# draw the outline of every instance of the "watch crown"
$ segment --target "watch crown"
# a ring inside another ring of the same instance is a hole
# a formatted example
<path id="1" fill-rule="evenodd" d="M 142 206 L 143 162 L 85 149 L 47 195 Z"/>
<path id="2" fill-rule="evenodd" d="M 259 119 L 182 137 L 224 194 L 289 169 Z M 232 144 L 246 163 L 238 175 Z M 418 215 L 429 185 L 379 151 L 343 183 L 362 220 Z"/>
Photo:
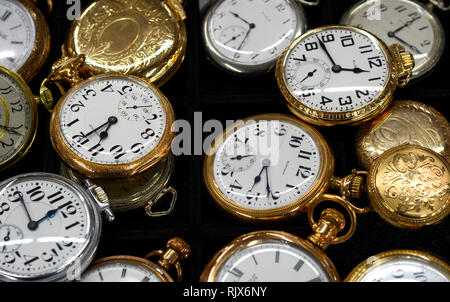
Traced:
<path id="1" fill-rule="evenodd" d="M 336 189 L 340 191 L 340 192 L 344 197 L 349 198 L 359 199 L 363 190 L 364 183 L 364 179 L 362 176 L 358 175 L 356 170 L 353 170 L 351 174 L 342 178 L 332 177 L 330 181 L 330 186 L 332 189 Z"/>
<path id="2" fill-rule="evenodd" d="M 109 199 L 106 193 L 103 189 L 103 188 L 97 186 L 97 187 L 94 188 L 94 192 L 97 197 L 101 203 L 108 203 L 109 201 Z"/>
<path id="3" fill-rule="evenodd" d="M 336 210 L 331 208 L 328 208 L 321 212 L 320 218 L 318 222 L 314 227 L 314 234 L 308 236 L 308 240 L 312 242 L 315 245 L 323 250 L 332 243 L 335 239 L 338 233 L 344 229 L 346 223 L 345 218 L 343 214 Z"/>
<path id="4" fill-rule="evenodd" d="M 191 249 L 189 244 L 184 240 L 178 237 L 177 237 L 170 239 L 167 244 L 167 248 L 170 249 L 174 250 L 178 255 L 178 257 L 182 260 L 184 260 L 188 258 L 191 252 Z"/>
<path id="5" fill-rule="evenodd" d="M 398 79 L 398 85 L 400 88 L 406 86 L 411 78 L 413 70 L 415 66 L 415 61 L 413 56 L 410 52 L 406 51 L 404 47 L 398 44 L 393 44 L 390 48 L 395 61 L 397 66 L 396 71 Z"/>

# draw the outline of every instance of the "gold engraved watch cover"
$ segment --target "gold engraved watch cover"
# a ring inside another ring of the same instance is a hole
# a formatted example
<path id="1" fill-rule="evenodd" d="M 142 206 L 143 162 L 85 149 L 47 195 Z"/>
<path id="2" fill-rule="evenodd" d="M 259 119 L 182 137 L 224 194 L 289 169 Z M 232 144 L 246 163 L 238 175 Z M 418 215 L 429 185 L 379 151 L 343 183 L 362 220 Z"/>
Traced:
<path id="1" fill-rule="evenodd" d="M 433 224 L 443 220 L 450 212 L 450 164 L 445 158 L 431 150 L 423 147 L 407 144 L 388 150 L 376 159 L 369 172 L 367 183 L 368 194 L 375 211 L 387 221 L 397 226 L 414 229 Z"/>
<path id="2" fill-rule="evenodd" d="M 90 69 L 93 74 L 118 73 L 133 75 L 149 79 L 154 84 L 161 87 L 177 70 L 185 56 L 187 39 L 184 20 L 186 16 L 181 4 L 182 0 L 98 0 L 85 10 L 80 19 L 72 24 L 64 49 L 65 54 L 71 57 L 79 55 L 86 55 L 85 65 Z"/>
<path id="3" fill-rule="evenodd" d="M 379 117 L 370 122 L 359 130 L 356 146 L 357 153 L 360 163 L 364 168 L 368 169 L 373 161 L 384 152 L 392 148 L 407 143 L 422 146 L 430 149 L 440 154 L 448 161 L 450 161 L 450 124 L 443 115 L 433 108 L 422 103 L 414 101 L 396 101 L 391 108 Z"/>

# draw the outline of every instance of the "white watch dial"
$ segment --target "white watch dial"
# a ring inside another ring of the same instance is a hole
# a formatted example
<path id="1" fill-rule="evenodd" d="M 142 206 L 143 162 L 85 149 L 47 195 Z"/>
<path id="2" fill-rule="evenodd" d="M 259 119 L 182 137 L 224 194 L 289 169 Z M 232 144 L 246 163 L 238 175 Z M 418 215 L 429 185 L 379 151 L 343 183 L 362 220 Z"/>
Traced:
<path id="1" fill-rule="evenodd" d="M 429 11 L 424 5 L 416 1 L 394 0 L 385 0 L 377 2 L 369 1 L 365 1 L 350 10 L 341 22 L 350 25 L 364 29 L 372 33 L 389 45 L 394 44 L 400 44 L 414 56 L 415 62 L 414 76 L 422 75 L 433 67 L 439 59 L 442 53 L 444 40 L 443 39 L 443 28 L 436 16 Z"/>
<path id="2" fill-rule="evenodd" d="M 90 213 L 85 201 L 80 199 L 80 194 L 60 181 L 36 177 L 29 177 L 24 179 L 20 179 L 0 188 L 0 273 L 6 273 L 21 278 L 39 278 L 45 275 L 49 275 L 61 269 L 74 261 L 84 250 L 91 235 L 90 231 L 92 222 L 90 218 Z"/>
<path id="3" fill-rule="evenodd" d="M 159 276 L 158 276 L 152 271 L 148 269 L 141 265 L 128 261 L 120 260 L 122 261 L 118 261 L 102 264 L 97 266 L 84 273 L 81 279 L 82 282 L 162 282 Z"/>
<path id="4" fill-rule="evenodd" d="M 304 20 L 298 20 L 296 10 L 300 9 L 292 1 L 284 0 L 261 1 L 235 0 L 225 0 L 218 4 L 214 9 L 207 24 L 207 33 L 216 51 L 229 60 L 246 65 L 256 65 L 276 60 L 295 37 L 297 33 L 297 27 L 299 22 L 304 22 Z"/>
<path id="5" fill-rule="evenodd" d="M 18 151 L 23 148 L 29 136 L 32 135 L 32 106 L 25 92 L 17 82 L 5 73 L 0 72 L 0 163 L 6 162 L 18 153 Z"/>
<path id="6" fill-rule="evenodd" d="M 315 110 L 333 113 L 342 113 L 357 110 L 371 103 L 385 88 L 386 84 L 390 77 L 387 55 L 376 41 L 363 33 L 343 28 L 326 28 L 310 34 L 299 40 L 287 54 L 285 58 L 285 67 L 282 72 L 285 84 L 293 96 L 304 105 Z"/>
<path id="7" fill-rule="evenodd" d="M 128 163 L 138 160 L 152 151 L 160 141 L 166 130 L 166 112 L 157 93 L 147 85 L 142 82 L 126 76 L 105 76 L 95 78 L 82 84 L 70 93 L 61 108 L 59 115 L 59 125 L 61 133 L 66 143 L 75 154 L 88 161 L 100 164 L 113 165 Z"/>
<path id="8" fill-rule="evenodd" d="M 214 176 L 220 190 L 231 202 L 241 207 L 254 210 L 261 210 L 274 209 L 286 206 L 298 200 L 309 191 L 316 182 L 321 168 L 321 155 L 314 139 L 303 129 L 288 120 L 260 120 L 244 126 L 227 138 L 217 151 L 214 160 Z"/>
<path id="9" fill-rule="evenodd" d="M 388 261 L 374 267 L 367 272 L 361 280 L 361 282 L 448 282 L 450 281 L 447 276 L 437 269 L 418 258 L 410 257 L 406 257 L 402 259 L 395 259 L 392 261 Z"/>
<path id="10" fill-rule="evenodd" d="M 330 278 L 318 260 L 308 252 L 302 248 L 281 242 L 272 241 L 256 244 L 239 250 L 232 254 L 228 258 L 218 270 L 215 281 L 222 282 L 329 282 Z"/>
<path id="11" fill-rule="evenodd" d="M 5 67 L 14 71 L 18 71 L 28 59 L 33 49 L 36 37 L 36 29 L 32 17 L 26 8 L 18 2 L 13 0 L 4 0 L 0 2 L 0 65 Z"/>

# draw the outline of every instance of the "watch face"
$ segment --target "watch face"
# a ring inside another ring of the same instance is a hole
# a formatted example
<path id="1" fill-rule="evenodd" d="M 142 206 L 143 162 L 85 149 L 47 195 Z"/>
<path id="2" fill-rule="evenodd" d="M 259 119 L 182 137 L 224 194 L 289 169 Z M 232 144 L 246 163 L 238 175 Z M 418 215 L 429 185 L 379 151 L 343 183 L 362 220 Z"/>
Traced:
<path id="1" fill-rule="evenodd" d="M 31 15 L 25 7 L 17 1 L 13 0 L 4 0 L 0 2 L 0 65 L 17 72 L 28 59 L 33 49 L 36 36 L 35 24 Z"/>
<path id="2" fill-rule="evenodd" d="M 362 108 L 369 105 L 383 92 L 390 78 L 390 60 L 386 51 L 374 37 L 364 32 L 347 27 L 323 27 L 304 35 L 293 43 L 283 58 L 282 76 L 284 83 L 292 96 L 304 106 L 317 111 L 336 114 L 348 113 Z"/>
<path id="3" fill-rule="evenodd" d="M 275 61 L 295 37 L 302 33 L 305 27 L 303 13 L 298 5 L 289 0 L 262 1 L 232 0 L 223 0 L 213 7 L 206 20 L 205 31 L 206 38 L 211 43 L 207 43 L 217 55 L 224 58 L 228 65 L 238 64 L 252 66 L 259 65 Z"/>
<path id="4" fill-rule="evenodd" d="M 86 200 L 75 188 L 64 181 L 55 178 L 31 175 L 2 183 L 0 187 L 0 276 L 3 280 L 6 276 L 20 280 L 40 280 L 51 277 L 74 263 L 75 259 L 81 257 L 92 237 L 92 229 L 94 222 L 92 216 L 92 207 L 88 206 Z"/>
<path id="5" fill-rule="evenodd" d="M 249 244 L 244 247 L 235 249 L 230 253 L 224 256 L 223 260 L 216 269 L 217 271 L 213 281 L 218 282 L 330 282 L 330 276 L 317 256 L 311 253 L 310 251 L 299 245 L 292 244 L 282 240 L 271 239 L 267 239 L 253 244 Z"/>
<path id="6" fill-rule="evenodd" d="M 100 76 L 84 82 L 71 91 L 64 99 L 59 111 L 57 122 L 64 142 L 73 153 L 87 162 L 104 165 L 117 165 L 126 164 L 140 160 L 153 151 L 166 133 L 166 113 L 162 97 L 156 89 L 137 79 L 125 76 Z"/>
<path id="7" fill-rule="evenodd" d="M 121 260 L 106 262 L 95 266 L 91 269 L 84 273 L 81 279 L 82 282 L 161 282 L 163 281 L 159 275 L 145 265 L 133 261 Z"/>
<path id="8" fill-rule="evenodd" d="M 226 203 L 219 203 L 226 208 L 233 207 L 232 214 L 243 213 L 262 217 L 279 216 L 287 215 L 304 207 L 309 200 L 309 196 L 322 180 L 325 162 L 330 152 L 326 143 L 319 133 L 315 131 L 310 127 L 289 117 L 280 115 L 266 115 L 248 119 L 238 130 L 230 129 L 224 142 L 218 146 L 217 150 L 211 159 L 213 168 L 207 170 L 205 177 L 213 177 L 220 199 L 224 199 Z"/>
<path id="9" fill-rule="evenodd" d="M 413 72 L 413 76 L 417 77 L 422 75 L 434 67 L 442 54 L 444 46 L 444 35 L 442 26 L 436 16 L 422 4 L 415 1 L 407 0 L 384 0 L 382 1 L 364 1 L 351 8 L 347 14 L 342 19 L 341 23 L 358 27 L 366 30 L 374 34 L 389 45 L 394 44 L 400 44 L 413 55 L 416 63 Z"/>
<path id="10" fill-rule="evenodd" d="M 0 166 L 7 163 L 21 154 L 18 154 L 23 151 L 28 145 L 35 132 L 35 106 L 29 98 L 28 94 L 19 82 L 0 68 Z"/>
<path id="11" fill-rule="evenodd" d="M 395 255 L 385 259 L 378 265 L 376 265 L 369 269 L 359 281 L 362 282 L 449 282 L 449 272 L 436 263 L 434 263 L 423 258 L 409 255 Z"/>

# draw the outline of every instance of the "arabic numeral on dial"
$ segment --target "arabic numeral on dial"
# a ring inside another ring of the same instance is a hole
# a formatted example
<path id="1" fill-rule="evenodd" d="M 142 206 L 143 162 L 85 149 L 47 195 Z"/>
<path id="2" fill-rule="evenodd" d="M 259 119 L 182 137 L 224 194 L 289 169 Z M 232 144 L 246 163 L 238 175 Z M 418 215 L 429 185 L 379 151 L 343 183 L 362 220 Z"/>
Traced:
<path id="1" fill-rule="evenodd" d="M 12 113 L 19 112 L 21 112 L 23 109 L 24 108 L 22 104 L 20 104 L 20 100 L 16 101 L 18 102 L 12 103 L 11 102 L 11 107 Z"/>
<path id="2" fill-rule="evenodd" d="M 87 99 L 92 96 L 93 97 L 95 97 L 97 94 L 94 90 L 90 89 L 91 90 L 87 90 L 82 96 L 85 100 L 89 100 Z"/>
<path id="3" fill-rule="evenodd" d="M 15 141 L 11 138 L 9 139 L 9 143 L 5 142 L 0 140 L 0 145 L 1 143 L 2 148 L 12 147 L 14 145 Z"/>
<path id="4" fill-rule="evenodd" d="M 333 100 L 324 96 L 322 96 L 322 101 L 319 103 L 324 106 L 328 103 L 334 102 L 333 101 Z"/>
<path id="5" fill-rule="evenodd" d="M 321 37 L 323 42 L 326 43 L 335 41 L 335 36 L 332 34 L 329 34 L 325 35 Z"/>
<path id="6" fill-rule="evenodd" d="M 97 144 L 95 145 L 88 150 L 88 151 L 92 153 L 91 156 L 93 157 L 97 156 L 97 155 L 105 150 L 100 144 Z"/>
<path id="7" fill-rule="evenodd" d="M 144 149 L 144 145 L 141 143 L 137 143 L 131 146 L 131 151 L 136 154 L 140 152 L 140 151 Z"/>
<path id="8" fill-rule="evenodd" d="M 20 191 L 17 191 L 13 192 L 14 193 L 8 195 L 8 200 L 12 203 L 19 202 L 23 198 L 23 194 Z"/>
<path id="9" fill-rule="evenodd" d="M 279 4 L 275 6 L 277 7 L 274 7 L 279 11 L 277 12 L 281 12 L 285 10 L 286 8 L 284 4 L 282 3 Z"/>
<path id="10" fill-rule="evenodd" d="M 302 137 L 292 136 L 291 137 L 291 141 L 290 139 L 289 146 L 291 146 L 293 148 L 299 148 L 302 144 L 303 139 Z"/>
<path id="11" fill-rule="evenodd" d="M 112 154 L 116 160 L 120 159 L 122 156 L 126 155 L 126 152 L 124 152 L 123 147 L 119 145 L 116 145 L 110 149 L 110 153 L 112 153 Z"/>
<path id="12" fill-rule="evenodd" d="M 255 201 L 259 201 L 258 200 L 261 195 L 261 193 L 256 193 L 256 196 L 249 190 L 247 194 L 249 195 L 246 196 L 247 200 L 250 200 L 255 199 Z"/>
<path id="13" fill-rule="evenodd" d="M 0 206 L 0 215 L 3 215 L 4 213 L 9 211 L 10 209 L 10 208 L 9 204 L 5 203 L 2 203 Z"/>
<path id="14" fill-rule="evenodd" d="M 426 40 L 421 43 L 419 44 L 423 47 L 430 45 L 431 45 L 431 41 L 427 40 Z"/>
<path id="15" fill-rule="evenodd" d="M 382 66 L 382 62 L 379 56 L 375 56 L 377 57 L 372 57 L 368 58 L 369 65 L 372 70 L 375 67 L 380 67 Z"/>
<path id="16" fill-rule="evenodd" d="M 343 106 L 352 104 L 352 100 L 351 96 L 348 96 L 344 98 L 340 97 L 339 100 L 340 105 Z"/>
<path id="17" fill-rule="evenodd" d="M 345 35 L 347 36 L 342 36 L 341 39 L 341 43 L 343 47 L 349 47 L 355 45 L 353 37 L 350 35 Z"/>
<path id="18" fill-rule="evenodd" d="M 242 186 L 237 180 L 234 180 L 233 184 L 230 185 L 231 190 L 232 189 L 235 189 L 242 190 L 243 187 Z"/>
<path id="19" fill-rule="evenodd" d="M 45 199 L 45 193 L 41 190 L 41 186 L 38 186 L 26 192 L 29 196 L 30 200 L 34 202 L 41 201 L 44 197 Z"/>
<path id="20" fill-rule="evenodd" d="M 10 86 L 9 86 L 5 88 L 0 88 L 0 92 L 2 95 L 6 95 L 12 92 L 13 92 L 13 88 Z"/>
<path id="21" fill-rule="evenodd" d="M 120 95 L 124 95 L 128 92 L 132 92 L 133 91 L 132 87 L 125 85 L 127 86 L 123 86 L 120 92 L 119 90 L 118 92 Z"/>
<path id="22" fill-rule="evenodd" d="M 65 205 L 61 206 L 61 214 L 64 218 L 68 218 L 68 217 L 76 214 L 77 213 L 77 209 L 76 208 L 72 203 L 73 202 L 67 202 Z"/>
<path id="23" fill-rule="evenodd" d="M 424 272 L 415 272 L 414 274 L 413 272 L 414 278 L 414 279 L 420 282 L 427 282 L 427 278 Z"/>
<path id="24" fill-rule="evenodd" d="M 318 49 L 318 44 L 315 42 L 309 42 L 311 43 L 306 43 L 305 46 L 306 51 L 310 51 Z"/>
<path id="25" fill-rule="evenodd" d="M 299 168 L 296 174 L 296 176 L 300 176 L 301 174 L 302 178 L 306 178 L 305 179 L 311 176 L 311 168 L 303 166 L 299 166 Z"/>
<path id="26" fill-rule="evenodd" d="M 9 264 L 13 264 L 16 260 L 16 257 L 12 254 L 6 254 L 3 259 L 5 263 Z"/>
<path id="27" fill-rule="evenodd" d="M 81 147 L 89 142 L 89 140 L 82 132 L 78 135 L 76 135 L 71 138 L 76 142 L 77 147 Z"/>
<path id="28" fill-rule="evenodd" d="M 281 127 L 276 127 L 274 131 L 274 132 L 276 135 L 281 137 L 282 136 L 286 135 L 287 131 L 285 127 L 283 126 L 279 126 Z"/>
<path id="29" fill-rule="evenodd" d="M 73 104 L 71 105 L 70 108 L 72 112 L 76 112 L 75 113 L 80 111 L 82 109 L 80 108 L 85 108 L 85 105 L 80 101 L 77 102 L 79 103 Z"/>
<path id="30" fill-rule="evenodd" d="M 358 98 L 362 98 L 362 96 L 368 96 L 369 94 L 369 90 L 362 91 L 360 90 L 356 90 L 356 95 Z"/>
<path id="31" fill-rule="evenodd" d="M 151 137 L 155 136 L 155 131 L 153 129 L 149 128 L 147 129 L 143 132 L 142 131 L 141 136 L 142 138 L 147 140 L 148 139 Z"/>
<path id="32" fill-rule="evenodd" d="M 151 125 L 151 121 L 153 121 L 157 119 L 159 117 L 155 114 L 152 114 L 152 117 L 150 118 L 145 119 L 145 122 L 149 125 Z"/>

